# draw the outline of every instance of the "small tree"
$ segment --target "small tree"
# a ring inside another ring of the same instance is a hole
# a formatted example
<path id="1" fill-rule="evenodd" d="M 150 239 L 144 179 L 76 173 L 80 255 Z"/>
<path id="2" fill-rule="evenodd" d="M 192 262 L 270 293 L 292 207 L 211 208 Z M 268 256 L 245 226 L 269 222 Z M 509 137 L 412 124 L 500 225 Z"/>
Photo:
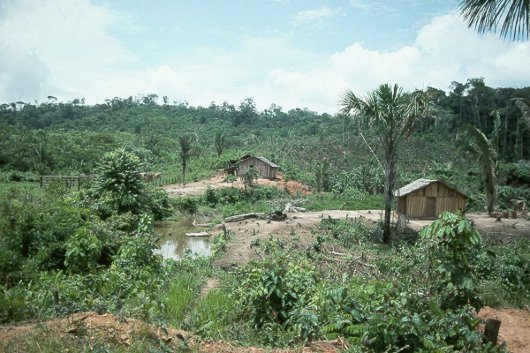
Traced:
<path id="1" fill-rule="evenodd" d="M 460 215 L 447 212 L 442 212 L 436 221 L 429 226 L 422 229 L 419 237 L 425 242 L 424 246 L 432 271 L 427 271 L 429 276 L 433 278 L 432 284 L 436 286 L 435 290 L 439 293 L 442 303 L 442 307 L 449 308 L 456 308 L 469 303 L 478 310 L 480 306 L 476 284 L 477 279 L 474 263 L 479 253 L 482 240 L 480 235 L 471 222 Z"/>
<path id="2" fill-rule="evenodd" d="M 247 188 L 251 188 L 257 186 L 257 183 L 258 173 L 256 169 L 252 167 L 250 167 L 247 172 L 246 172 L 242 175 L 243 183 L 245 187 L 245 191 Z"/>
<path id="3" fill-rule="evenodd" d="M 186 135 L 179 137 L 179 141 L 180 149 L 179 153 L 180 155 L 182 167 L 182 182 L 184 186 L 185 184 L 185 177 L 188 163 L 191 157 L 192 151 L 192 138 L 189 136 Z"/>
<path id="4" fill-rule="evenodd" d="M 217 131 L 215 135 L 215 139 L 214 141 L 215 147 L 217 154 L 218 157 L 220 157 L 224 149 L 225 145 L 225 136 L 223 132 Z"/>
<path id="5" fill-rule="evenodd" d="M 139 158 L 135 155 L 122 149 L 119 149 L 105 154 L 97 168 L 98 178 L 94 186 L 91 191 L 94 197 L 100 200 L 105 212 L 115 212 L 122 213 L 131 212 L 134 214 L 140 214 L 143 209 L 145 195 L 144 192 L 144 184 L 139 174 L 141 164 Z"/>

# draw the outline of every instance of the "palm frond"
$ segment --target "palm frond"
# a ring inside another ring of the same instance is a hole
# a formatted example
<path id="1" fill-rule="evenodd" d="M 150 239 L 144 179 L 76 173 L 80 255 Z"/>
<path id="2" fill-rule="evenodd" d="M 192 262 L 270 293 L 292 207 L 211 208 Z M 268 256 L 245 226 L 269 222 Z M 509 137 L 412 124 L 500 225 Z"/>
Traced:
<path id="1" fill-rule="evenodd" d="M 497 154 L 490 141 L 481 130 L 473 126 L 469 125 L 465 127 L 466 136 L 468 137 L 468 143 L 471 151 L 473 151 L 479 158 L 483 172 L 484 181 L 488 203 L 487 208 L 490 214 L 493 210 L 496 199 L 497 190 L 496 183 L 496 162 Z"/>
<path id="2" fill-rule="evenodd" d="M 484 33 L 490 31 L 497 32 L 500 26 L 500 35 L 503 39 L 511 37 L 512 40 L 523 39 L 528 39 L 529 33 L 530 0 L 462 0 L 459 9 L 462 16 L 463 16 L 469 27 L 473 27 L 480 33 Z"/>

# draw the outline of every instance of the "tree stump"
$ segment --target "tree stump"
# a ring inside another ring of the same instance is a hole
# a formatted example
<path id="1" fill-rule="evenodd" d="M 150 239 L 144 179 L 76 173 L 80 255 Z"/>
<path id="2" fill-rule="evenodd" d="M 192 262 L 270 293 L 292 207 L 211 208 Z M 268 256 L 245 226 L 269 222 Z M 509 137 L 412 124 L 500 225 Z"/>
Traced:
<path id="1" fill-rule="evenodd" d="M 486 322 L 485 326 L 485 330 L 484 334 L 487 341 L 491 342 L 492 344 L 497 345 L 499 329 L 500 329 L 501 321 L 497 319 L 488 319 Z"/>

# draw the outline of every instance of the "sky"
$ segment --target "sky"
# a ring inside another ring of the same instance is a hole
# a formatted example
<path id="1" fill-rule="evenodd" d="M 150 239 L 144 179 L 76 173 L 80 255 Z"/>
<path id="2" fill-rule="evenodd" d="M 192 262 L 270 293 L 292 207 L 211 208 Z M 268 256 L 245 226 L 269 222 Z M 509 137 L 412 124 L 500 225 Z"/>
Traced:
<path id="1" fill-rule="evenodd" d="M 465 25 L 457 13 L 459 0 L 396 0 L 392 1 L 346 0 L 133 0 L 0 0 L 0 103 L 19 101 L 35 103 L 47 101 L 47 96 L 55 96 L 62 102 L 85 97 L 87 104 L 101 103 L 106 99 L 153 94 L 167 96 L 170 102 L 207 106 L 212 102 L 220 105 L 225 101 L 236 106 L 247 97 L 253 98 L 260 110 L 276 105 L 284 109 L 305 108 L 322 113 L 336 114 L 338 99 L 347 89 L 362 96 L 382 83 L 397 83 L 409 90 L 433 87 L 447 90 L 453 81 L 464 82 L 470 78 L 483 77 L 487 85 L 494 87 L 524 87 L 530 85 L 530 42 L 508 42 L 492 34 L 479 35 Z"/>

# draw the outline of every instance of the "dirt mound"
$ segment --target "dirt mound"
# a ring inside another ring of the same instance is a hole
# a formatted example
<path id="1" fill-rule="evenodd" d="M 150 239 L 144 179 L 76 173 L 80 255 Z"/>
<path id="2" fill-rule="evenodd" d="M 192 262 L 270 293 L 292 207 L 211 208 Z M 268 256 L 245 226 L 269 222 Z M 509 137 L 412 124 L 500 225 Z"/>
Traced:
<path id="1" fill-rule="evenodd" d="M 24 347 L 19 347 L 18 344 L 23 344 L 24 340 L 20 338 L 31 336 L 36 339 L 44 334 L 45 336 L 67 341 L 71 337 L 86 337 L 91 342 L 103 342 L 126 346 L 129 346 L 134 339 L 140 336 L 162 341 L 168 345 L 175 347 L 179 346 L 183 341 L 192 338 L 191 334 L 183 331 L 170 328 L 163 329 L 136 319 L 121 319 L 112 314 L 99 314 L 91 312 L 85 312 L 71 315 L 65 318 L 55 319 L 42 323 L 17 326 L 0 326 L 0 342 L 6 347 L 10 347 L 9 351 L 25 351 Z M 3 348 L 0 344 L 0 351 Z"/>
<path id="2" fill-rule="evenodd" d="M 530 310 L 528 307 L 525 309 L 514 309 L 510 308 L 506 309 L 496 309 L 488 307 L 483 307 L 479 313 L 479 317 L 484 321 L 488 319 L 497 319 L 501 321 L 501 324 L 499 334 L 499 344 L 506 343 L 509 351 L 513 353 L 525 353 L 530 352 Z"/>

